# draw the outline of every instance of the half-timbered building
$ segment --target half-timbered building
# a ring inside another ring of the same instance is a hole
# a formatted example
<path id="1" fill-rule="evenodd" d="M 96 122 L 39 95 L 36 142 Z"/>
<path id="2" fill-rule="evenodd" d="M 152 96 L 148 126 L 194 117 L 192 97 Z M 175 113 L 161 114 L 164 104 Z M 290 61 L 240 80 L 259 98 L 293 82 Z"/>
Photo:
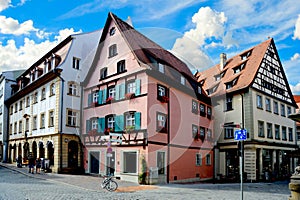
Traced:
<path id="1" fill-rule="evenodd" d="M 218 156 L 216 159 L 216 173 L 233 179 L 238 178 L 239 170 L 239 164 L 237 143 L 234 139 L 234 134 L 237 129 L 244 128 L 247 130 L 247 139 L 244 143 L 244 170 L 247 174 L 247 179 L 252 180 L 259 180 L 272 178 L 283 178 L 288 176 L 291 172 L 294 166 L 293 160 L 288 154 L 296 148 L 295 126 L 295 122 L 288 118 L 290 114 L 295 112 L 296 104 L 292 94 L 273 39 L 271 38 L 258 45 L 228 59 L 224 53 L 220 55 L 220 63 L 213 67 L 203 72 L 199 72 L 197 75 L 198 80 L 203 86 L 211 98 L 215 113 L 214 128 L 215 134 L 219 137 L 216 150 Z"/>
<path id="2" fill-rule="evenodd" d="M 103 174 L 113 174 L 123 180 L 138 182 L 163 183 L 182 181 L 194 181 L 212 179 L 213 175 L 213 155 L 212 151 L 213 133 L 211 121 L 212 115 L 210 100 L 204 92 L 186 65 L 173 55 L 137 31 L 130 25 L 113 14 L 109 13 L 101 38 L 96 55 L 88 75 L 84 83 L 84 89 L 82 139 L 85 149 L 84 160 L 86 173 Z"/>

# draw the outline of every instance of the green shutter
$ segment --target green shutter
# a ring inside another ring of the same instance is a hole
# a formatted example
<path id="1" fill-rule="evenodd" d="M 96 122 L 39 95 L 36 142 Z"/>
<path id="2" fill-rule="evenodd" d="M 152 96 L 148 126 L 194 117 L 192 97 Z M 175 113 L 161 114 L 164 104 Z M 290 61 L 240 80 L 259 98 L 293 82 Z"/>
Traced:
<path id="1" fill-rule="evenodd" d="M 101 103 L 102 105 L 103 91 L 102 90 L 99 90 L 98 101 L 99 106 Z"/>
<path id="2" fill-rule="evenodd" d="M 115 95 L 115 99 L 118 100 L 120 99 L 120 87 L 121 86 L 117 85 L 115 87 L 116 92 Z"/>
<path id="3" fill-rule="evenodd" d="M 139 112 L 135 112 L 135 130 L 140 130 L 141 128 L 141 113 Z"/>
<path id="4" fill-rule="evenodd" d="M 140 79 L 136 79 L 135 82 L 135 86 L 136 90 L 135 88 L 135 94 L 136 96 L 140 95 L 141 91 L 141 80 Z"/>
<path id="5" fill-rule="evenodd" d="M 105 118 L 98 118 L 98 131 L 99 133 L 103 133 L 105 128 Z"/>
<path id="6" fill-rule="evenodd" d="M 91 125 L 90 127 L 91 123 L 90 125 L 90 120 L 86 120 L 86 133 L 88 133 L 91 129 Z"/>
<path id="7" fill-rule="evenodd" d="M 119 90 L 120 90 L 120 94 L 119 99 L 124 99 L 125 97 L 125 84 L 123 84 L 125 83 L 121 84 Z"/>
<path id="8" fill-rule="evenodd" d="M 92 103 L 92 94 L 88 94 L 88 105 L 89 107 Z"/>
<path id="9" fill-rule="evenodd" d="M 104 89 L 103 92 L 103 96 L 102 103 L 106 103 L 107 95 L 107 89 Z"/>
<path id="10" fill-rule="evenodd" d="M 118 115 L 120 116 L 115 116 L 115 131 L 123 131 L 124 127 L 124 116 L 122 115 Z"/>

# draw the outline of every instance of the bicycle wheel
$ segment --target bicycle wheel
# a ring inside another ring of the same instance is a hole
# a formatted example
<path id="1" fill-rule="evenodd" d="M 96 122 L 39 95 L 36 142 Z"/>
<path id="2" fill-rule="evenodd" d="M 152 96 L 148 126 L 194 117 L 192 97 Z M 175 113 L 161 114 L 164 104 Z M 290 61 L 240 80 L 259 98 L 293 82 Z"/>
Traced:
<path id="1" fill-rule="evenodd" d="M 108 184 L 107 182 L 106 189 L 111 192 L 116 190 L 118 187 L 118 185 L 115 181 L 111 180 Z"/>

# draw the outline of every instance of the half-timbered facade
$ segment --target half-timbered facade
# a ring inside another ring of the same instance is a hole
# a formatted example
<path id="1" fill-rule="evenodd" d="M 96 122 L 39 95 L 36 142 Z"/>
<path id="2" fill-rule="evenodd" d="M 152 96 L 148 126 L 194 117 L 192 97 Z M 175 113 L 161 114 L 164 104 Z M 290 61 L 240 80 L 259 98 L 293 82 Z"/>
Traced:
<path id="1" fill-rule="evenodd" d="M 203 72 L 197 73 L 198 81 L 202 84 L 212 100 L 215 111 L 215 124 L 214 129 L 219 138 L 217 148 L 219 152 L 216 161 L 216 173 L 222 174 L 229 178 L 237 178 L 239 173 L 238 169 L 239 165 L 237 143 L 234 139 L 234 133 L 237 129 L 244 128 L 247 130 L 248 137 L 244 144 L 244 170 L 247 174 L 247 179 L 254 180 L 270 179 L 270 177 L 277 179 L 287 177 L 291 172 L 294 166 L 294 160 L 288 155 L 296 148 L 295 123 L 287 117 L 295 111 L 296 105 L 276 49 L 273 38 L 268 40 L 227 60 L 225 53 L 220 55 L 220 64 Z"/>
<path id="2" fill-rule="evenodd" d="M 213 135 L 211 120 L 213 115 L 209 98 L 206 96 L 186 65 L 174 56 L 138 32 L 134 28 L 111 13 L 109 13 L 92 67 L 84 83 L 84 89 L 82 139 L 85 149 L 84 160 L 86 172 L 105 175 L 112 173 L 123 180 L 138 182 L 148 181 L 152 183 L 157 182 L 161 183 L 181 181 L 190 181 L 211 179 L 213 175 L 213 155 L 212 151 Z"/>
<path id="3" fill-rule="evenodd" d="M 96 51 L 96 47 L 100 38 L 101 30 L 83 34 L 71 35 L 64 40 L 48 52 L 17 78 L 16 84 L 12 85 L 12 96 L 5 102 L 9 109 L 9 145 L 8 156 L 10 161 L 14 161 L 18 155 L 21 155 L 24 163 L 28 162 L 28 155 L 45 159 L 46 167 L 50 167 L 53 172 L 78 172 L 82 166 L 82 150 L 79 136 L 80 132 L 81 89 L 80 84 L 86 75 Z"/>

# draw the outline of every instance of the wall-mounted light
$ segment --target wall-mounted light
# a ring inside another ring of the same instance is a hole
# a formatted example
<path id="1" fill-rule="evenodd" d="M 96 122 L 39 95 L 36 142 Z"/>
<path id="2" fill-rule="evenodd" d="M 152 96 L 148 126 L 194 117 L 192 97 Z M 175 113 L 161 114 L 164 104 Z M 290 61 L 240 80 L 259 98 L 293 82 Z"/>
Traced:
<path id="1" fill-rule="evenodd" d="M 67 143 L 69 142 L 68 138 L 65 138 L 64 142 L 65 140 L 65 143 Z"/>

